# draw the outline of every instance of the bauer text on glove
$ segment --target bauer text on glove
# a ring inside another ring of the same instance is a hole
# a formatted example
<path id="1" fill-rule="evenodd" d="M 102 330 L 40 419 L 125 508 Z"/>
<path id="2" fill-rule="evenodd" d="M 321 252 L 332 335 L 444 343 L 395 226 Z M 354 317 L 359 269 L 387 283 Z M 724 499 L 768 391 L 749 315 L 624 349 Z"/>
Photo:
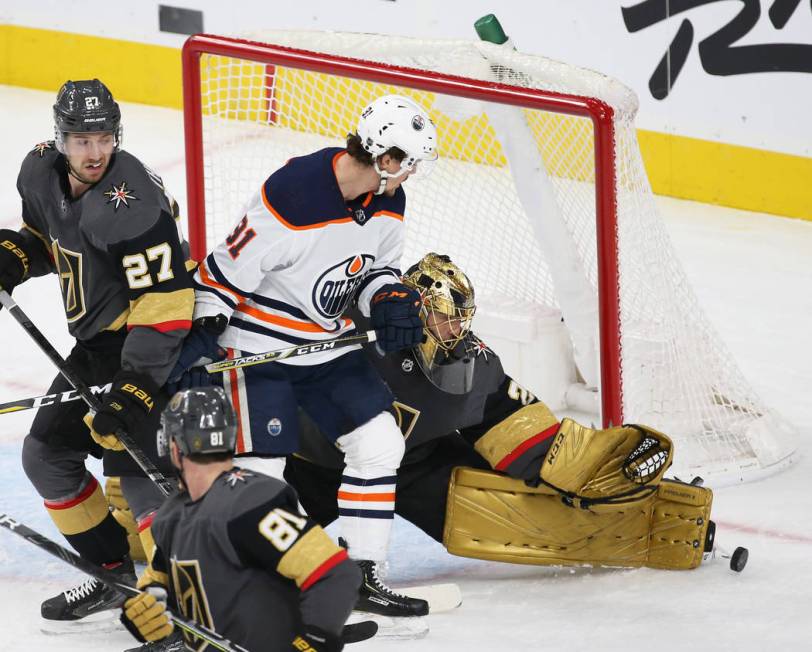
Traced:
<path id="1" fill-rule="evenodd" d="M 90 428 L 93 439 L 102 447 L 114 450 L 123 450 L 123 446 L 115 435 L 116 430 L 122 430 L 130 434 L 135 435 L 155 407 L 155 400 L 158 390 L 157 384 L 147 375 L 122 370 L 114 378 L 111 391 L 102 397 L 102 405 L 94 416 L 88 415 L 84 419 Z"/>

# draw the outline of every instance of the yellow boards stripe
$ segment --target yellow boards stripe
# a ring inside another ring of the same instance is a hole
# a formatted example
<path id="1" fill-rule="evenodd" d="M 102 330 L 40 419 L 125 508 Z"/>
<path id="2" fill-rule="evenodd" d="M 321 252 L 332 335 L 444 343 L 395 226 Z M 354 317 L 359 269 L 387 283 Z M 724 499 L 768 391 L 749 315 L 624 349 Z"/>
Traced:
<path id="1" fill-rule="evenodd" d="M 640 130 L 638 135 L 645 164 L 654 192 L 671 196 L 812 220 L 812 158 L 804 157 L 662 133 Z M 0 83 L 56 91 L 65 80 L 97 77 L 109 84 L 117 99 L 180 109 L 182 105 L 180 49 L 176 48 L 11 25 L 0 25 Z M 356 81 L 348 87 L 345 80 L 292 69 L 281 69 L 220 57 L 210 57 L 203 70 L 203 85 L 210 84 L 208 102 L 217 104 L 217 113 L 233 120 L 290 127 L 295 122 L 321 134 L 342 139 L 355 128 L 357 110 L 381 92 L 401 92 L 430 107 L 435 95 Z M 588 121 L 567 116 L 534 114 L 528 118 L 536 143 L 541 146 L 550 175 L 563 178 L 591 181 L 594 170 L 590 146 L 583 146 L 593 135 Z M 500 166 L 506 163 L 485 116 L 475 116 L 456 124 L 453 118 L 432 110 L 441 138 L 441 156 Z M 312 92 L 332 91 L 333 115 L 329 117 L 313 112 Z M 272 81 L 277 115 L 264 84 Z"/>
<path id="2" fill-rule="evenodd" d="M 116 99 L 182 109 L 181 63 L 180 50 L 176 48 L 63 32 L 10 25 L 0 25 L 0 46 L 4 55 L 0 60 L 0 83 L 25 87 L 51 90 L 55 93 L 66 80 L 99 78 L 109 86 Z"/>
<path id="3" fill-rule="evenodd" d="M 642 130 L 638 130 L 638 138 L 648 174 L 655 193 L 749 210 L 812 220 L 812 158 L 791 155 L 764 150 Z"/>

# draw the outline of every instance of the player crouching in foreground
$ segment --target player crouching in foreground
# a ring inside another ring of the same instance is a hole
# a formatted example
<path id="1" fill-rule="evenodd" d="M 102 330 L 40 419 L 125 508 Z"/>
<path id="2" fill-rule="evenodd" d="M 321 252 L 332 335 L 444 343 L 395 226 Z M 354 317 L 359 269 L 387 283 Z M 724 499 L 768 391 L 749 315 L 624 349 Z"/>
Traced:
<path id="1" fill-rule="evenodd" d="M 298 511 L 296 492 L 279 480 L 233 466 L 237 433 L 235 413 L 222 388 L 213 386 L 177 392 L 164 412 L 158 446 L 161 455 L 169 455 L 184 490 L 162 505 L 151 526 L 156 545 L 151 577 L 143 576 L 138 587 L 149 589 L 124 603 L 122 621 L 140 641 L 167 640 L 166 650 L 183 649 L 178 632 L 174 634 L 163 605 L 153 594 L 164 589 L 176 611 L 249 650 L 311 650 L 315 652 L 341 650 L 340 632 L 356 600 L 360 577 L 359 569 L 319 526 Z M 190 649 L 198 649 L 201 642 L 189 638 L 185 642 Z"/>
<path id="2" fill-rule="evenodd" d="M 368 348 L 367 355 L 398 398 L 391 408 L 404 433 L 407 451 L 398 473 L 396 511 L 457 555 L 524 564 L 638 566 L 672 569 L 694 568 L 701 562 L 710 524 L 711 490 L 662 478 L 674 454 L 670 439 L 646 426 L 628 425 L 601 430 L 586 428 L 567 418 L 559 421 L 546 406 L 504 373 L 499 358 L 470 331 L 475 306 L 474 291 L 469 279 L 448 257 L 429 254 L 408 270 L 403 283 L 419 291 L 423 299 L 422 315 L 427 341 L 410 350 L 381 358 Z M 309 423 L 303 426 L 302 454 L 288 457 L 284 478 L 297 490 L 307 512 L 324 526 L 337 517 L 329 499 L 340 480 L 341 457 Z"/>

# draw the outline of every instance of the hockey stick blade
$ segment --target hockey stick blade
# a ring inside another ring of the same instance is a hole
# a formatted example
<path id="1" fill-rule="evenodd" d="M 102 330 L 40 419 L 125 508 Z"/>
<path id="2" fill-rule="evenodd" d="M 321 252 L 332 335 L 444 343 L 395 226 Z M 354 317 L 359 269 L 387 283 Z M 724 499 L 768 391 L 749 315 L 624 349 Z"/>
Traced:
<path id="1" fill-rule="evenodd" d="M 378 624 L 371 620 L 365 620 L 359 622 L 348 624 L 343 627 L 341 638 L 343 644 L 350 644 L 365 641 L 375 636 L 379 629 Z"/>
<path id="2" fill-rule="evenodd" d="M 229 371 L 238 368 L 282 360 L 287 358 L 298 357 L 320 352 L 335 350 L 349 346 L 375 342 L 377 338 L 374 329 L 361 334 L 301 345 L 230 359 L 215 362 L 205 365 L 205 370 L 210 374 Z"/>
<path id="3" fill-rule="evenodd" d="M 426 585 L 410 587 L 402 587 L 398 589 L 399 592 L 410 597 L 426 600 L 429 605 L 429 613 L 432 614 L 450 611 L 459 607 L 462 603 L 462 596 L 461 591 L 458 585 L 453 583 L 446 584 Z"/>

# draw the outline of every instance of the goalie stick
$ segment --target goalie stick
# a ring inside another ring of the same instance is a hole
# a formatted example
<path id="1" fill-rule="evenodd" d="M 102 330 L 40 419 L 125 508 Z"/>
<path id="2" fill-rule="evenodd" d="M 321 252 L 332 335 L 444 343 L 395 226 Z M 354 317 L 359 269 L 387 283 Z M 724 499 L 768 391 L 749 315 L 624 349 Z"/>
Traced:
<path id="1" fill-rule="evenodd" d="M 88 386 L 78 377 L 73 368 L 59 353 L 6 291 L 0 287 L 0 302 L 46 355 L 57 368 L 60 374 L 73 386 L 80 396 L 94 412 L 102 405 L 97 397 L 93 394 Z M 174 488 L 169 481 L 155 466 L 127 433 L 119 429 L 114 433 L 134 460 L 145 474 L 151 479 L 166 497 L 174 493 Z"/>
<path id="2" fill-rule="evenodd" d="M 91 576 L 108 586 L 114 588 L 131 597 L 137 596 L 141 592 L 135 587 L 122 581 L 117 575 L 82 558 L 76 554 L 14 519 L 6 514 L 0 513 L 0 525 L 70 565 Z M 245 648 L 232 643 L 218 633 L 199 625 L 176 614 L 167 607 L 167 613 L 174 624 L 184 631 L 202 640 L 215 649 L 225 652 L 248 652 Z M 371 638 L 377 631 L 378 625 L 370 620 L 343 626 L 341 637 L 343 644 L 359 642 Z"/>

